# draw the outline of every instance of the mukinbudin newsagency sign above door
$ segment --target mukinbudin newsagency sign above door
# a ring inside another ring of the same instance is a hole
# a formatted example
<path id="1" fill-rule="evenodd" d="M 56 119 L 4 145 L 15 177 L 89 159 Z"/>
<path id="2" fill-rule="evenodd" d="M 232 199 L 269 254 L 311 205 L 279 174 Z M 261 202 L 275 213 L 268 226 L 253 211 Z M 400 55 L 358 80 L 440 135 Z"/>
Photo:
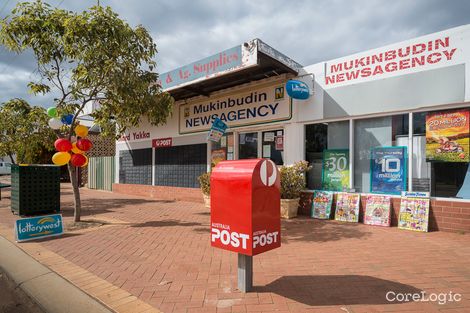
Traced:
<path id="1" fill-rule="evenodd" d="M 285 92 L 284 84 L 281 83 L 270 86 L 256 89 L 252 89 L 240 92 L 198 101 L 193 103 L 184 104 L 179 107 L 179 133 L 182 134 L 207 131 L 209 130 L 214 119 L 218 117 L 227 124 L 229 128 L 235 128 L 245 126 L 269 123 L 281 121 L 290 120 L 292 116 L 292 103 L 291 99 Z"/>

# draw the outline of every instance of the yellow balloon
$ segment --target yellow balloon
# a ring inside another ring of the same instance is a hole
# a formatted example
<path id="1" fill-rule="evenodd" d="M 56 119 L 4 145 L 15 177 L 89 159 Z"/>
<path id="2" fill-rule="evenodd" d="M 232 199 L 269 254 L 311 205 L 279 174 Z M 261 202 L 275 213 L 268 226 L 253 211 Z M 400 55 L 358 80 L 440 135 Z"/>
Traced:
<path id="1" fill-rule="evenodd" d="M 76 147 L 76 143 L 74 143 L 76 142 L 72 143 L 72 149 L 71 151 L 75 154 L 82 154 L 85 152 L 81 150 Z"/>
<path id="2" fill-rule="evenodd" d="M 86 162 L 80 167 L 86 167 L 88 165 L 89 159 L 85 154 L 84 157 L 86 158 Z"/>
<path id="3" fill-rule="evenodd" d="M 52 162 L 56 165 L 57 165 L 61 166 L 66 164 L 70 161 L 71 155 L 67 152 L 58 152 L 54 154 L 52 158 Z"/>
<path id="4" fill-rule="evenodd" d="M 77 136 L 82 137 L 82 138 L 87 136 L 88 134 L 88 128 L 85 126 L 81 125 L 77 125 L 75 128 L 75 132 Z"/>

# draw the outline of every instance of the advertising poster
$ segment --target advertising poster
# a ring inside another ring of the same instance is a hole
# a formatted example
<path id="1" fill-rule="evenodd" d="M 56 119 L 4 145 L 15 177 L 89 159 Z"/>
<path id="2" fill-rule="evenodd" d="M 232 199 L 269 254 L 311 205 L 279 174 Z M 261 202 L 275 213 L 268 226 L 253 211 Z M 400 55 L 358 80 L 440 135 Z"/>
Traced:
<path id="1" fill-rule="evenodd" d="M 399 146 L 395 147 L 380 147 L 371 149 L 371 163 L 370 167 L 371 179 L 370 192 L 374 193 L 399 194 L 406 189 L 407 175 L 407 171 L 406 167 L 407 163 L 407 148 L 403 146 Z"/>
<path id="2" fill-rule="evenodd" d="M 323 219 L 329 219 L 331 211 L 332 204 L 333 198 L 333 192 L 325 191 L 315 190 L 313 196 L 311 215 L 312 218 Z"/>
<path id="3" fill-rule="evenodd" d="M 207 137 L 207 140 L 218 142 L 224 135 L 227 128 L 227 124 L 226 124 L 221 120 L 219 118 L 215 118 L 213 122 Z"/>
<path id="4" fill-rule="evenodd" d="M 370 225 L 383 226 L 390 226 L 391 204 L 391 197 L 389 196 L 372 195 L 368 195 L 366 199 L 366 205 L 364 219 L 364 224 Z"/>
<path id="5" fill-rule="evenodd" d="M 451 112 L 429 113 L 426 117 L 426 160 L 431 161 L 456 162 L 470 162 L 469 148 L 470 138 L 469 134 L 470 130 L 469 121 L 470 111 L 469 109 Z"/>
<path id="6" fill-rule="evenodd" d="M 405 197 L 401 197 L 400 211 L 398 225 L 399 229 L 404 229 L 423 232 L 428 232 L 429 206 L 430 201 L 429 198 Z"/>
<path id="7" fill-rule="evenodd" d="M 211 153 L 211 167 L 215 167 L 219 162 L 227 159 L 227 155 L 225 149 L 219 149 L 217 150 L 213 150 Z"/>
<path id="8" fill-rule="evenodd" d="M 338 193 L 337 195 L 335 215 L 335 220 L 349 222 L 358 222 L 359 214 L 360 194 L 352 193 Z"/>
<path id="9" fill-rule="evenodd" d="M 342 191 L 349 188 L 349 150 L 345 149 L 331 149 L 329 150 L 324 150 L 323 153 L 322 176 L 322 187 L 324 190 L 335 191 Z"/>

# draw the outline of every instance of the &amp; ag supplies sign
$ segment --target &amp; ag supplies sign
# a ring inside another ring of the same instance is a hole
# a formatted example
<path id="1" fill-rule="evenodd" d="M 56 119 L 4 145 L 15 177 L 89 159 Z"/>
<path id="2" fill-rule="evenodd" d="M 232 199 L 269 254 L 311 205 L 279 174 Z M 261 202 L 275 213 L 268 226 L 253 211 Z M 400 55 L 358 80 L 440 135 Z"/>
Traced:
<path id="1" fill-rule="evenodd" d="M 17 241 L 20 242 L 43 238 L 47 237 L 56 236 L 63 234 L 63 227 L 62 216 L 59 214 L 53 214 L 55 215 L 50 215 L 27 218 L 18 219 L 15 224 L 15 236 Z"/>
<path id="2" fill-rule="evenodd" d="M 285 93 L 285 88 L 283 83 L 278 84 L 253 90 L 226 95 L 192 103 L 184 104 L 179 107 L 179 133 L 183 134 L 207 131 L 210 129 L 214 120 L 219 119 L 231 128 L 288 120 L 292 118 L 292 105 L 291 100 Z"/>

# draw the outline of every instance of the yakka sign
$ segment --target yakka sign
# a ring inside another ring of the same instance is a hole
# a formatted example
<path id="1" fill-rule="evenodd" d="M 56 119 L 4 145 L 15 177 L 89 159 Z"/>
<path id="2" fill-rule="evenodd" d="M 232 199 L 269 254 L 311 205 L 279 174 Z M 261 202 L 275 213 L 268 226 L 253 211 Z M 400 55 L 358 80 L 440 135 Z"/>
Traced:
<path id="1" fill-rule="evenodd" d="M 291 118 L 291 99 L 285 95 L 285 89 L 283 84 L 279 84 L 253 90 L 228 95 L 215 98 L 202 102 L 201 101 L 193 103 L 181 105 L 179 108 L 179 132 L 181 134 L 205 131 L 209 130 L 214 120 L 218 118 L 232 128 L 269 122 L 288 120 Z"/>
<path id="2" fill-rule="evenodd" d="M 372 54 L 360 55 L 354 58 L 345 59 L 327 64 L 325 76 L 325 85 L 333 85 L 346 82 L 360 80 L 358 79 L 382 75 L 389 73 L 441 63 L 449 62 L 454 59 L 457 49 L 452 44 L 451 38 L 447 36 L 427 41 L 407 44 L 399 47 Z"/>

